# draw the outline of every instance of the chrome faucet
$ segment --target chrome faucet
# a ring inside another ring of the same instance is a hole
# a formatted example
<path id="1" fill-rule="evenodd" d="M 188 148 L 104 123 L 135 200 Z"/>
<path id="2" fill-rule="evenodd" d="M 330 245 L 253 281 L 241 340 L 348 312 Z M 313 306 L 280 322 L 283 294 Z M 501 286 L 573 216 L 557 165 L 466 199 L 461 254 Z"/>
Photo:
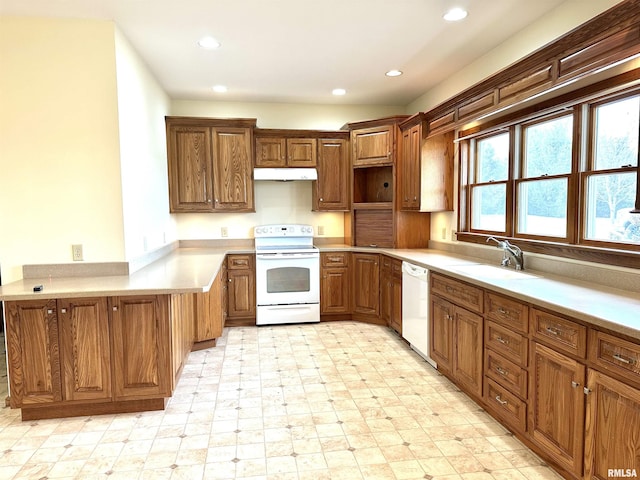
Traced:
<path id="1" fill-rule="evenodd" d="M 492 236 L 489 236 L 486 241 L 488 242 L 491 240 L 496 242 L 498 247 L 503 250 L 503 258 L 501 261 L 501 266 L 508 267 L 511 263 L 511 258 L 514 261 L 516 270 L 524 270 L 524 259 L 522 250 L 518 247 L 512 244 L 510 244 L 508 240 L 499 240 Z"/>

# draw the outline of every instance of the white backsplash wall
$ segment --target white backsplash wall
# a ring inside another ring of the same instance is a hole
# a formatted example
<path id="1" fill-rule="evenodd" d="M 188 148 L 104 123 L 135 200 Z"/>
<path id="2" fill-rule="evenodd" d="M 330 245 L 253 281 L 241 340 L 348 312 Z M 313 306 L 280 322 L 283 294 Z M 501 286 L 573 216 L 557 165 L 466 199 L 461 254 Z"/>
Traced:
<path id="1" fill-rule="evenodd" d="M 223 238 L 221 234 L 222 227 L 226 227 L 228 231 L 228 238 L 244 239 L 253 237 L 253 227 L 257 225 L 277 223 L 297 223 L 313 225 L 316 237 L 318 233 L 318 226 L 324 226 L 324 237 L 343 237 L 344 217 L 342 212 L 312 212 L 312 181 L 293 181 L 289 182 L 269 181 L 256 181 L 255 186 L 255 195 L 256 213 L 188 213 L 173 214 L 177 222 L 178 238 L 185 240 L 210 239 L 216 239 Z"/>

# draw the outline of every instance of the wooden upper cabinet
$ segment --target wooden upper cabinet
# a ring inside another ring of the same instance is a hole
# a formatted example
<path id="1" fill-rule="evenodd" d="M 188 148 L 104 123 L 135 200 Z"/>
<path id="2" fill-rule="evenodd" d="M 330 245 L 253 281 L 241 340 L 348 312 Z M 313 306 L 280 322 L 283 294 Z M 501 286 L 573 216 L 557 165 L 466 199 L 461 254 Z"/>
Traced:
<path id="1" fill-rule="evenodd" d="M 268 136 L 257 136 L 255 144 L 255 167 L 315 167 L 317 164 L 317 140 L 314 138 L 292 138 Z"/>
<path id="2" fill-rule="evenodd" d="M 318 139 L 318 159 L 317 163 L 318 173 L 318 179 L 313 190 L 313 210 L 320 211 L 347 211 L 349 207 L 349 173 L 348 150 L 348 141 L 341 139 Z"/>
<path id="3" fill-rule="evenodd" d="M 175 212 L 191 212 L 212 211 L 213 190 L 212 171 L 213 165 L 211 143 L 211 129 L 207 127 L 189 126 L 178 126 L 167 128 L 170 204 L 170 211 Z"/>
<path id="4" fill-rule="evenodd" d="M 450 131 L 445 133 L 427 138 L 422 144 L 420 156 L 421 160 L 420 177 L 421 181 L 420 188 L 420 210 L 426 212 L 452 211 L 454 207 L 454 193 L 453 184 L 455 155 L 454 132 Z"/>
<path id="5" fill-rule="evenodd" d="M 63 383 L 65 400 L 80 400 L 111 399 L 111 351 L 109 331 L 109 320 L 106 297 L 94 298 L 63 299 L 57 301 L 60 330 L 60 346 L 63 362 Z"/>
<path id="6" fill-rule="evenodd" d="M 352 151 L 352 166 L 367 166 L 392 164 L 394 160 L 395 148 L 395 125 L 384 125 L 375 127 L 353 130 L 351 133 Z"/>
<path id="7" fill-rule="evenodd" d="M 214 191 L 214 209 L 222 211 L 254 211 L 254 202 L 252 172 L 253 164 L 251 155 L 252 147 L 252 130 L 248 128 L 230 128 L 218 127 L 212 129 L 213 152 L 215 161 L 213 165 Z"/>
<path id="8" fill-rule="evenodd" d="M 253 178 L 253 129 L 255 125 L 255 119 L 218 119 L 183 117 L 166 117 L 170 212 L 254 211 Z"/>
<path id="9" fill-rule="evenodd" d="M 401 210 L 420 210 L 420 194 L 421 176 L 420 178 L 421 164 L 422 125 L 418 124 L 402 130 L 402 137 L 400 153 L 398 161 L 398 196 Z"/>
<path id="10" fill-rule="evenodd" d="M 317 140 L 314 138 L 287 138 L 287 165 L 291 167 L 315 167 L 317 164 Z"/>
<path id="11" fill-rule="evenodd" d="M 62 397 L 60 356 L 59 351 L 59 338 L 56 304 L 56 300 L 36 300 L 19 302 L 6 302 L 7 342 L 7 354 L 11 394 L 10 398 L 11 408 L 61 401 Z"/>

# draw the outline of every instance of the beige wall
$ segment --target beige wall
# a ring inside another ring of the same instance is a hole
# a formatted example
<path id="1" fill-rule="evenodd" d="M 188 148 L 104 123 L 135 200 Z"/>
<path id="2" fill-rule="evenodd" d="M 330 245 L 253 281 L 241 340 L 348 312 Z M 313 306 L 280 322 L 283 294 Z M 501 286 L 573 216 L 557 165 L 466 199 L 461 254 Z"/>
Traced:
<path id="1" fill-rule="evenodd" d="M 83 244 L 85 261 L 119 261 L 124 259 L 122 199 L 119 160 L 117 99 L 113 23 L 98 21 L 0 17 L 0 224 L 0 260 L 4 282 L 21 278 L 21 266 L 25 264 L 71 262 L 71 244 Z"/>

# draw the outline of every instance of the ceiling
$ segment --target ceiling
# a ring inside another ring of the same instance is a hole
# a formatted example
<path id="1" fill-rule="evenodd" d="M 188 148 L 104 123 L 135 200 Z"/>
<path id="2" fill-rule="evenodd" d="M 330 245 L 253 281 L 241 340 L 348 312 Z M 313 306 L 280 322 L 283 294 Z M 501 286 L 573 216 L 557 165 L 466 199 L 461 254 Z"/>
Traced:
<path id="1" fill-rule="evenodd" d="M 149 67 L 171 98 L 177 99 L 326 104 L 406 105 L 565 1 L 559 0 L 181 0 L 0 0 L 0 14 L 105 19 L 114 21 Z M 465 20 L 455 23 L 443 21 L 442 15 L 453 3 L 467 7 L 469 14 Z M 201 50 L 196 43 L 204 35 L 214 36 L 222 45 L 218 50 Z M 384 73 L 391 69 L 403 70 L 404 76 L 387 78 Z M 345 88 L 348 94 L 339 98 L 330 94 L 333 88 Z M 215 93 L 211 87 L 217 84 L 228 86 L 227 93 Z"/>

